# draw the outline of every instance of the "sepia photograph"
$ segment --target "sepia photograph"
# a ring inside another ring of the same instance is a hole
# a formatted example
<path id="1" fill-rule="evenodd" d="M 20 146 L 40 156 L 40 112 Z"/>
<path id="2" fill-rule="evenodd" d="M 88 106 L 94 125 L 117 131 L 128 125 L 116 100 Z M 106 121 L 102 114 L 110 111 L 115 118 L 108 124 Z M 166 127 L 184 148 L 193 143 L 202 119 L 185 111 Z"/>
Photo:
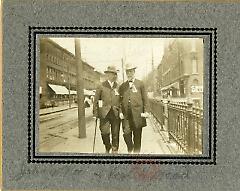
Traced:
<path id="1" fill-rule="evenodd" d="M 40 61 L 39 86 L 39 118 L 37 152 L 42 153 L 84 153 L 114 155 L 131 154 L 201 155 L 203 151 L 203 97 L 204 47 L 203 38 L 92 38 L 52 37 L 48 36 L 39 38 Z"/>
<path id="2" fill-rule="evenodd" d="M 215 191 L 239 191 L 240 159 L 239 119 L 240 113 L 240 74 L 240 42 L 239 28 L 240 4 L 232 2 L 196 2 L 176 0 L 138 1 L 87 1 L 73 0 L 69 1 L 53 0 L 38 1 L 26 0 L 3 1 L 2 12 L 2 90 L 2 122 L 0 126 L 2 156 L 0 160 L 0 190 L 52 190 L 111 191 L 169 191 L 174 190 Z"/>

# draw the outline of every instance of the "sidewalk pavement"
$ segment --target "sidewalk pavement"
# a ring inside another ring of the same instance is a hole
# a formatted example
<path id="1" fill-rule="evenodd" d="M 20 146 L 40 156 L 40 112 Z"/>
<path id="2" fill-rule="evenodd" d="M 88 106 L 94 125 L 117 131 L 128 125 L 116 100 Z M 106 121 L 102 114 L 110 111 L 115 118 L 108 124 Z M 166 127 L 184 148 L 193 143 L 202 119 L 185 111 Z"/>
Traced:
<path id="1" fill-rule="evenodd" d="M 184 154 L 177 149 L 177 145 L 174 143 L 167 143 L 166 141 L 168 138 L 164 132 L 160 133 L 157 127 L 154 123 L 154 121 L 151 116 L 147 121 L 147 126 L 143 128 L 142 137 L 142 145 L 141 154 Z M 58 152 L 81 153 L 93 153 L 94 132 L 95 128 L 95 122 L 92 118 L 86 125 L 86 130 L 87 138 L 78 138 L 78 127 L 72 129 L 65 133 L 61 135 L 65 140 L 65 141 L 57 145 L 50 150 L 45 152 Z M 105 148 L 102 142 L 101 135 L 99 127 L 99 120 L 98 122 L 96 132 L 96 139 L 95 144 L 94 153 L 105 153 Z M 120 129 L 119 146 L 119 154 L 127 154 L 127 148 L 123 138 L 122 128 Z"/>
<path id="2" fill-rule="evenodd" d="M 45 115 L 58 112 L 63 111 L 69 109 L 72 109 L 78 107 L 76 103 L 72 103 L 71 106 L 71 108 L 69 108 L 69 105 L 67 104 L 55 107 L 51 107 L 42 109 L 40 109 L 39 113 L 40 117 L 41 115 Z"/>

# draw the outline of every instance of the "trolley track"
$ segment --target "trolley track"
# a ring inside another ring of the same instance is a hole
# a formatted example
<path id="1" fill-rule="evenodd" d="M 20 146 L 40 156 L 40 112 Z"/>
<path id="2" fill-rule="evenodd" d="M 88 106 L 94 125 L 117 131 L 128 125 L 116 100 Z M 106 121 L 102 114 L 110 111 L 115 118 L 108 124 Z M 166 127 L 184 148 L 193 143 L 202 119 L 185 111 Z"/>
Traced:
<path id="1" fill-rule="evenodd" d="M 77 109 L 71 109 L 73 110 L 62 111 L 58 113 L 50 114 L 46 116 L 40 117 L 39 136 L 39 148 L 40 152 L 43 148 L 43 150 L 50 149 L 58 144 L 66 141 L 67 139 L 64 134 L 73 129 L 78 127 L 78 118 Z M 92 120 L 92 115 L 88 111 L 85 119 L 86 123 L 87 123 Z"/>

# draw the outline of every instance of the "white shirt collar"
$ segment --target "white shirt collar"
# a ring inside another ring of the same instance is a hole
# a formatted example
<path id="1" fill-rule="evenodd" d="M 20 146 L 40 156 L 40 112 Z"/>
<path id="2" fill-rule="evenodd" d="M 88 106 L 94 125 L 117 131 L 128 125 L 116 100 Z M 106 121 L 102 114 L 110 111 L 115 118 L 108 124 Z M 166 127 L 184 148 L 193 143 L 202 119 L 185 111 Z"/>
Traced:
<path id="1" fill-rule="evenodd" d="M 133 84 L 135 80 L 135 79 L 134 77 L 131 81 L 132 81 Z M 128 81 L 129 83 L 129 80 Z M 130 83 L 131 83 L 131 82 L 130 81 Z"/>
<path id="2" fill-rule="evenodd" d="M 113 87 L 114 83 L 115 82 L 111 82 L 109 79 L 108 82 L 110 84 L 111 88 Z"/>

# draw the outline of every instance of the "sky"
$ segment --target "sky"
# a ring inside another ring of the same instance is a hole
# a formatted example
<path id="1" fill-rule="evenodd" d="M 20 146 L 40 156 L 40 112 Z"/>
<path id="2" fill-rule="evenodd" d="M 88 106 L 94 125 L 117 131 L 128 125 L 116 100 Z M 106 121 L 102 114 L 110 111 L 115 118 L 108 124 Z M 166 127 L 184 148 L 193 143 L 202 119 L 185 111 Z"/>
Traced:
<path id="1" fill-rule="evenodd" d="M 143 79 L 152 69 L 152 59 L 155 68 L 160 64 L 164 51 L 164 44 L 167 40 L 163 38 L 80 38 L 81 54 L 82 60 L 87 62 L 90 65 L 94 67 L 97 71 L 104 72 L 109 65 L 115 65 L 118 70 L 120 71 L 118 76 L 121 81 L 122 77 L 122 58 L 125 64 L 128 63 L 132 63 L 137 66 L 136 73 L 136 78 Z M 51 39 L 70 52 L 75 54 L 75 49 L 74 38 L 51 38 Z"/>

